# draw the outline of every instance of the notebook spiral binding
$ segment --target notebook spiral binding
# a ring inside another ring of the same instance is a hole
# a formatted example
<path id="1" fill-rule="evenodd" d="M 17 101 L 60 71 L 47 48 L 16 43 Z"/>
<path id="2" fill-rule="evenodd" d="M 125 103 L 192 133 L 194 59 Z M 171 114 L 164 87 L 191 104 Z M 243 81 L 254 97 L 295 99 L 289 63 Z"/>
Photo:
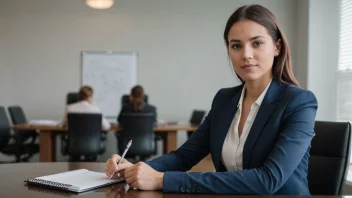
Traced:
<path id="1" fill-rule="evenodd" d="M 39 192 L 49 194 L 57 195 L 66 197 L 70 197 L 74 194 L 69 192 L 57 190 L 44 188 L 43 187 L 35 186 L 36 185 L 32 186 L 28 185 L 28 189 L 30 190 Z"/>
<path id="2" fill-rule="evenodd" d="M 53 188 L 63 190 L 68 190 L 71 186 L 72 188 L 72 185 L 60 183 L 58 182 L 53 182 L 40 179 L 29 179 L 26 181 L 30 184 L 38 186 L 44 186 Z"/>

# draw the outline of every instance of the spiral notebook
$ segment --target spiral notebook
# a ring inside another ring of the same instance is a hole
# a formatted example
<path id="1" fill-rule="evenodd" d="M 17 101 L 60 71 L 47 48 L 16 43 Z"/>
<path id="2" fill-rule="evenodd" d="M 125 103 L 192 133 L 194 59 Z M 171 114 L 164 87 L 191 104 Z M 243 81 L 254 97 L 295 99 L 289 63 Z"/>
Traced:
<path id="1" fill-rule="evenodd" d="M 90 171 L 86 169 L 79 169 L 77 170 L 71 171 L 50 175 L 39 177 L 29 179 L 25 182 L 30 185 L 39 186 L 57 189 L 61 190 L 65 190 L 74 192 L 79 193 L 95 189 L 101 187 L 121 182 L 126 180 L 124 178 L 118 179 L 111 179 L 111 180 L 107 177 L 105 173 Z"/>

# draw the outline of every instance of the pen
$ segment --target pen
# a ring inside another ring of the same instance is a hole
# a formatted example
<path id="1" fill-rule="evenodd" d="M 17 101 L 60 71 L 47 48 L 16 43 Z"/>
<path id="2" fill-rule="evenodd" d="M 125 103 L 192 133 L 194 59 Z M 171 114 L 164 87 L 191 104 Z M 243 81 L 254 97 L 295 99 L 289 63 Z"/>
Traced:
<path id="1" fill-rule="evenodd" d="M 122 161 L 124 158 L 124 157 L 126 154 L 132 143 L 132 140 L 130 140 L 127 145 L 126 148 L 125 148 L 123 153 L 117 165 L 119 165 Z M 111 180 L 112 176 L 116 173 L 114 171 L 110 177 Z"/>

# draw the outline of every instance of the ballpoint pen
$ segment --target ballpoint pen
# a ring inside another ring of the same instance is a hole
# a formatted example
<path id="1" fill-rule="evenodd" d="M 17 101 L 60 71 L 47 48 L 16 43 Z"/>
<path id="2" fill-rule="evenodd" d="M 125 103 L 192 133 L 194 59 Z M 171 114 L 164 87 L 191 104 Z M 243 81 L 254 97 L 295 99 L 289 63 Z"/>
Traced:
<path id="1" fill-rule="evenodd" d="M 125 148 L 123 153 L 117 165 L 119 165 L 121 163 L 125 156 L 132 143 L 132 140 L 130 140 L 127 145 L 126 148 Z M 114 171 L 110 177 L 111 180 L 112 176 L 116 173 Z"/>

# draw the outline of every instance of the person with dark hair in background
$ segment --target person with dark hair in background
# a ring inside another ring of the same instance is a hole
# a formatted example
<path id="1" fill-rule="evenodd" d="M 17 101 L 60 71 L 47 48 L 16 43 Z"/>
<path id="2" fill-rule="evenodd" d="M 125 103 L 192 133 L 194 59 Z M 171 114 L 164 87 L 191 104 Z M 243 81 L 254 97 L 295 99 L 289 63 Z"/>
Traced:
<path id="1" fill-rule="evenodd" d="M 318 104 L 313 92 L 300 88 L 293 74 L 290 50 L 285 34 L 273 13 L 261 5 L 250 5 L 238 8 L 230 17 L 227 22 L 224 33 L 224 39 L 229 57 L 235 72 L 242 84 L 235 87 L 220 89 L 213 99 L 211 109 L 203 122 L 190 138 L 178 149 L 146 163 L 142 162 L 133 164 L 125 159 L 117 166 L 120 156 L 115 154 L 107 161 L 105 171 L 107 175 L 123 176 L 128 184 L 141 190 L 163 190 L 163 192 L 184 193 L 244 194 L 291 195 L 310 195 L 307 178 L 311 141 L 315 134 L 314 129 L 315 120 Z M 216 172 L 186 172 L 210 153 Z"/>
<path id="2" fill-rule="evenodd" d="M 138 85 L 134 87 L 133 87 L 130 94 L 130 103 L 126 105 L 123 106 L 121 110 L 117 119 L 118 123 L 123 124 L 122 116 L 121 115 L 125 113 L 139 113 L 137 112 L 146 113 L 153 113 L 155 116 L 155 123 L 157 123 L 157 116 L 156 107 L 153 106 L 146 103 L 145 104 L 144 97 L 144 90 L 142 86 Z"/>

